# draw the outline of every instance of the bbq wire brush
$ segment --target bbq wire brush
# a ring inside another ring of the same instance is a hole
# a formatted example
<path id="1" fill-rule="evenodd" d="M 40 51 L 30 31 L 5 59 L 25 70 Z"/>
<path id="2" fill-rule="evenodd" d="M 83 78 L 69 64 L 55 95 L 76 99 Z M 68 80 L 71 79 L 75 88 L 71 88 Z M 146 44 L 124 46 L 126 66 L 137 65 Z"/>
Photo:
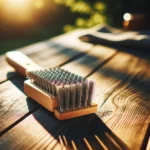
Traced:
<path id="1" fill-rule="evenodd" d="M 49 110 L 49 111 L 54 112 L 55 117 L 59 119 L 60 120 L 64 120 L 73 118 L 93 113 L 97 111 L 97 104 L 93 103 L 92 101 L 94 89 L 94 82 L 90 80 L 83 78 L 83 77 L 63 69 L 59 68 L 44 69 L 35 64 L 32 60 L 20 52 L 16 51 L 12 52 L 8 52 L 6 55 L 6 59 L 9 64 L 14 67 L 17 71 L 23 75 L 28 77 L 29 79 L 24 82 L 24 91 L 28 97 L 30 97 Z"/>

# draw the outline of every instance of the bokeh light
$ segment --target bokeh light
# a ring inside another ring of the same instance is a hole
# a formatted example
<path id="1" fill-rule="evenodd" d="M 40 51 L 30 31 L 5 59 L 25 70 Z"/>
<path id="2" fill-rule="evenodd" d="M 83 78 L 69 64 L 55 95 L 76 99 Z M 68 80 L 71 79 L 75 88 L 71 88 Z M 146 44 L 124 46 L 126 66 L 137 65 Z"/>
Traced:
<path id="1" fill-rule="evenodd" d="M 124 19 L 124 20 L 128 21 L 132 18 L 131 14 L 127 13 L 125 13 L 123 17 Z"/>
<path id="2" fill-rule="evenodd" d="M 31 18 L 31 0 L 3 0 L 1 4 L 2 4 L 2 13 L 4 18 L 8 20 L 13 20 L 17 22 L 19 21 L 24 22 L 29 21 Z"/>
<path id="3" fill-rule="evenodd" d="M 36 0 L 34 3 L 35 8 L 38 9 L 42 9 L 44 7 L 44 3 L 43 0 Z"/>

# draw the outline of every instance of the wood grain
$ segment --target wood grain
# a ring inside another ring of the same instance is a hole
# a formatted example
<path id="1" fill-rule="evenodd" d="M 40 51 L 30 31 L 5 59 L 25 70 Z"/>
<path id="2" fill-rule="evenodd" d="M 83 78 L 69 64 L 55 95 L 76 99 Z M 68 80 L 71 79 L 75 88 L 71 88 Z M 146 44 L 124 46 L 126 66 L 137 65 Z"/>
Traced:
<path id="1" fill-rule="evenodd" d="M 9 131 L 0 138 L 1 146 L 0 144 L 0 149 L 22 149 L 24 148 L 29 149 L 33 148 L 32 149 L 36 148 L 36 147 L 45 149 L 51 145 L 51 140 L 58 137 L 61 134 L 59 133 L 63 133 L 61 135 L 67 131 L 69 135 L 69 132 L 65 129 L 67 128 L 69 129 L 70 127 L 70 131 L 73 130 L 76 125 L 76 123 L 81 123 L 79 118 L 74 119 L 66 121 L 60 121 L 56 119 L 53 115 L 54 114 L 47 111 L 48 110 L 41 111 L 41 109 L 34 112 L 34 113 L 25 119 L 20 123 L 13 128 L 13 129 Z M 81 134 L 83 134 L 82 129 L 83 131 L 83 128 L 89 129 L 89 126 L 86 126 L 87 124 L 86 120 L 89 119 L 90 124 L 91 122 L 91 116 L 83 116 L 84 120 L 82 120 L 83 125 L 82 125 L 81 129 L 77 128 L 75 129 L 76 131 L 76 135 L 78 135 L 77 130 L 81 132 Z M 25 127 L 30 124 L 30 127 L 28 128 Z M 11 141 L 13 142 L 9 144 L 9 141 Z M 13 134 L 11 133 L 16 132 Z M 48 144 L 43 144 L 46 143 Z M 32 130 L 32 134 L 31 132 Z"/>
<path id="2" fill-rule="evenodd" d="M 64 69 L 69 70 L 69 71 L 80 75 L 84 77 L 88 76 L 90 73 L 101 65 L 106 61 L 110 59 L 110 58 L 116 54 L 116 49 L 106 47 L 104 46 L 97 45 L 93 46 L 91 51 L 90 51 L 85 55 L 84 56 L 73 61 L 61 67 Z"/>
<path id="3" fill-rule="evenodd" d="M 101 108 L 101 105 L 107 101 L 107 99 L 115 90 L 115 89 L 124 84 L 125 84 L 126 80 L 125 79 L 130 76 L 134 72 L 134 68 L 138 59 L 137 57 L 132 57 L 134 56 L 124 53 L 116 53 L 118 54 L 114 57 L 107 63 L 94 73 L 88 78 L 96 82 L 95 95 L 94 102 L 98 103 L 99 104 L 99 108 Z M 111 113 L 111 108 L 110 111 Z"/>
<path id="4" fill-rule="evenodd" d="M 80 41 L 78 38 L 82 33 L 83 35 L 84 30 L 78 30 L 71 32 L 51 39 L 50 41 L 49 39 L 49 43 L 45 44 L 44 49 L 36 52 L 35 53 L 27 54 L 29 57 L 33 59 L 36 63 L 45 68 L 55 67 L 56 65 L 55 63 L 57 62 L 57 66 L 59 66 L 75 58 L 80 55 L 89 50 L 91 50 L 92 44 L 85 43 Z"/>
<path id="5" fill-rule="evenodd" d="M 43 109 L 36 110 L 33 114 L 29 116 L 20 123 L 10 130 L 0 138 L 0 142 L 2 143 L 0 146 L 1 149 L 11 149 L 22 149 L 26 148 L 27 149 L 33 149 L 40 148 L 47 149 L 47 147 L 51 146 L 51 138 L 43 138 L 52 136 L 52 138 L 57 139 L 59 139 L 60 135 L 65 135 L 66 138 L 68 143 L 68 147 L 72 148 L 69 143 L 73 140 L 78 150 L 79 149 L 86 149 L 88 148 L 86 144 L 83 139 L 83 137 L 85 137 L 90 145 L 95 149 L 102 148 L 102 147 L 97 141 L 94 136 L 97 132 L 99 138 L 102 142 L 108 149 L 116 150 L 117 149 L 113 142 L 109 139 L 107 137 L 105 134 L 108 130 L 106 126 L 99 119 L 95 114 L 84 116 L 65 121 L 60 121 L 56 119 L 53 115 L 53 114 L 42 108 Z M 10 140 L 11 141 L 13 142 L 9 144 Z"/>
<path id="6" fill-rule="evenodd" d="M 150 76 L 148 68 L 150 67 L 150 63 L 148 61 L 126 54 L 120 53 L 111 60 L 105 66 L 100 69 L 100 72 L 97 72 L 89 78 L 99 81 L 97 85 L 96 102 L 100 101 L 99 102 L 99 111 L 97 114 L 116 135 L 121 139 L 122 139 L 127 146 L 132 149 L 140 149 L 145 137 L 148 126 L 150 119 L 149 120 L 150 114 L 150 100 L 149 102 L 150 96 Z M 136 139 L 140 136 L 140 140 Z"/>
<path id="7" fill-rule="evenodd" d="M 22 124 L 18 126 L 18 125 L 16 126 L 18 131 L 17 131 L 13 134 L 12 134 L 8 131 L 7 133 L 11 136 L 7 136 L 6 134 L 2 137 L 0 139 L 0 149 L 36 149 L 45 149 L 43 148 L 50 149 L 54 148 L 57 149 L 61 149 L 62 147 L 57 141 L 50 133 L 49 135 L 47 130 L 39 124 L 38 124 L 37 120 L 36 123 L 33 115 L 29 117 L 22 121 L 23 125 Z M 26 125 L 26 121 L 31 123 L 27 130 Z M 54 124 L 49 125 L 53 127 L 54 127 Z M 36 116 L 37 111 L 35 114 L 35 118 Z M 38 137 L 41 135 L 41 136 L 39 139 Z M 1 144 L 4 142 L 6 144 Z M 44 118 L 42 119 L 44 119 L 43 121 L 46 119 Z M 51 120 L 47 120 L 48 122 Z M 14 129 L 15 128 L 11 129 L 14 130 Z M 32 132 L 32 133 L 30 132 L 31 130 Z M 39 113 L 38 115 L 40 115 Z M 31 144 L 28 144 L 29 143 Z"/>
<path id="8" fill-rule="evenodd" d="M 0 132 L 1 132 L 6 129 L 11 125 L 17 121 L 19 119 L 29 112 L 33 110 L 37 107 L 36 103 L 35 103 L 27 98 L 23 91 L 23 86 L 24 78 L 17 77 L 19 78 L 8 81 L 0 85 Z"/>

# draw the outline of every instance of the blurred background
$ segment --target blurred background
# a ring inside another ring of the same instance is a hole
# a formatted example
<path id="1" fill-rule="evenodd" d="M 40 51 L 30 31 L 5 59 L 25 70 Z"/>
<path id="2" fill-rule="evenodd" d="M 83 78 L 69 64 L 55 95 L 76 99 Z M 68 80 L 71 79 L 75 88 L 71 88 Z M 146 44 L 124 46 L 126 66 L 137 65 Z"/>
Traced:
<path id="1" fill-rule="evenodd" d="M 112 26 L 122 28 L 123 20 L 123 16 L 126 12 L 135 13 L 149 14 L 150 8 L 150 0 L 0 0 L 0 55 L 7 51 L 19 48 L 42 40 L 45 40 L 52 37 L 72 30 L 76 28 L 89 28 L 98 24 L 108 24 Z"/>

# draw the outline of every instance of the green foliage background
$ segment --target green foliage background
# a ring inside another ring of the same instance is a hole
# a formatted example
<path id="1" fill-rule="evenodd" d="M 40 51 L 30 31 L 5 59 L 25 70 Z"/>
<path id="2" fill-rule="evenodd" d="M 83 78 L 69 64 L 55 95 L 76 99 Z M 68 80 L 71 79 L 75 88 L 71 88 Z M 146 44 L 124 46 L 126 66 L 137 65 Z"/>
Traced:
<path id="1" fill-rule="evenodd" d="M 123 14 L 126 12 L 134 12 L 132 13 L 139 12 L 137 13 L 146 11 L 145 10 L 144 6 L 145 6 L 147 0 L 55 0 L 53 1 L 57 4 L 61 4 L 69 8 L 70 8 L 71 12 L 73 12 L 76 16 L 76 18 L 74 24 L 70 25 L 69 24 L 64 27 L 64 32 L 69 31 L 79 27 L 82 28 L 88 28 L 98 24 L 105 23 L 106 23 L 112 26 L 121 27 L 122 25 Z"/>
<path id="2" fill-rule="evenodd" d="M 100 0 L 102 1 L 96 0 L 53 0 L 58 4 L 60 4 L 65 5 L 65 6 L 70 8 L 71 12 L 75 13 L 76 15 L 76 19 L 74 24 L 72 25 L 65 25 L 64 30 L 65 31 L 69 31 L 79 27 L 82 28 L 88 28 L 98 24 L 105 23 L 107 23 L 113 25 L 115 21 L 115 25 L 120 25 L 120 22 L 117 22 L 117 21 L 113 19 L 112 20 L 113 16 L 117 15 L 117 17 L 120 21 L 121 20 L 122 14 L 122 4 L 120 0 L 115 0 L 115 8 L 113 7 L 114 5 L 114 1 L 108 0 Z M 112 11 L 113 10 L 115 11 Z"/>

